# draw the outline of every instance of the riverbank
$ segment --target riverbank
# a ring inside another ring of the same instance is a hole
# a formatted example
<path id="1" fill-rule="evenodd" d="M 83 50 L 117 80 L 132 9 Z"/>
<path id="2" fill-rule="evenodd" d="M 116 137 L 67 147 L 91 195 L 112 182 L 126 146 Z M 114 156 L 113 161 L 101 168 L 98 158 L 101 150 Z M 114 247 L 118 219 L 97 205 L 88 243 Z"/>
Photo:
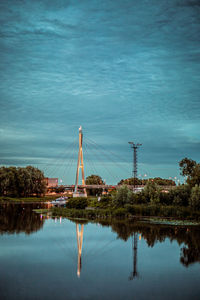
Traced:
<path id="1" fill-rule="evenodd" d="M 170 219 L 182 220 L 190 222 L 190 221 L 194 221 L 200 224 L 200 211 L 194 211 L 188 208 L 182 207 L 167 206 L 145 205 L 133 205 L 126 208 L 100 208 L 102 209 L 89 207 L 85 209 L 78 209 L 58 207 L 53 207 L 48 210 L 44 209 L 35 210 L 36 212 L 45 214 L 49 214 L 53 217 L 60 217 L 75 218 L 91 220 L 104 220 L 121 219 L 146 218 L 149 220 L 153 218 L 166 221 Z"/>
<path id="2" fill-rule="evenodd" d="M 28 197 L 18 198 L 3 196 L 0 197 L 0 203 L 26 203 L 24 202 L 30 203 L 45 202 L 52 201 L 59 197 L 59 195 L 49 195 L 51 196 L 35 197 Z"/>

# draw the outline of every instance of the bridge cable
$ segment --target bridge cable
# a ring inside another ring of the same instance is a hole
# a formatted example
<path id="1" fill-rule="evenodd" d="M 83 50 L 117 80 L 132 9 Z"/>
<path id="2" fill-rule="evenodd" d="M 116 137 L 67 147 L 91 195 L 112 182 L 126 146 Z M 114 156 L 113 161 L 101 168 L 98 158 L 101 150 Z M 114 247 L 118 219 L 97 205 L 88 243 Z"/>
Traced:
<path id="1" fill-rule="evenodd" d="M 107 172 L 109 175 L 109 177 L 112 176 L 110 177 L 116 181 L 117 180 L 118 180 L 117 176 L 112 174 L 109 169 L 108 169 L 106 165 L 102 160 L 103 156 L 99 154 L 99 149 L 97 149 L 98 153 L 97 155 L 95 151 L 95 153 L 96 157 L 96 161 L 101 162 L 102 166 L 103 166 L 105 171 L 107 171 Z M 88 144 L 90 148 L 91 146 L 90 150 L 94 152 L 95 150 L 94 148 L 94 144 L 93 146 L 90 142 L 88 143 L 87 141 L 87 146 Z M 97 158 L 101 157 L 100 158 L 100 159 Z"/>
<path id="2" fill-rule="evenodd" d="M 101 163 L 104 167 L 104 169 L 108 172 L 112 179 L 116 180 L 118 181 L 119 179 L 115 174 L 111 173 L 106 164 L 104 164 L 106 163 L 102 161 L 102 158 L 106 156 L 104 152 L 103 152 L 99 149 L 98 149 L 96 145 L 91 143 L 91 142 L 87 140 L 87 144 L 90 145 L 91 149 L 94 151 L 98 150 L 97 151 L 98 155 L 97 153 L 96 157 L 99 156 L 100 156 L 100 161 L 98 158 L 97 161 L 101 162 Z"/>
<path id="3" fill-rule="evenodd" d="M 102 146 L 97 144 L 97 143 L 92 140 L 88 138 L 87 137 L 88 141 L 89 141 L 93 144 L 96 145 L 97 149 L 99 147 L 101 150 L 102 148 L 102 154 L 103 152 L 105 156 L 109 158 L 108 159 L 112 161 L 114 164 L 120 168 L 120 170 L 123 169 L 127 174 L 127 172 L 130 173 L 130 170 L 129 170 L 122 166 L 117 162 L 113 160 L 113 156 L 115 156 L 118 160 L 118 158 L 127 164 L 128 162 L 120 157 L 120 156 L 117 155 L 111 151 L 107 150 Z M 111 156 L 108 155 L 110 154 Z"/>

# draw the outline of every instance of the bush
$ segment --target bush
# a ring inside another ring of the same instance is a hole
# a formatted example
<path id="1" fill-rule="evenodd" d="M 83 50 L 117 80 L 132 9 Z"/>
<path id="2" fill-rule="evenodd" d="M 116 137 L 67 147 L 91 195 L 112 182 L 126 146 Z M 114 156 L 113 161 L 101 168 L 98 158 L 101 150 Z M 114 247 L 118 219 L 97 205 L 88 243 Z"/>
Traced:
<path id="1" fill-rule="evenodd" d="M 113 204 L 117 207 L 124 207 L 125 204 L 128 203 L 129 199 L 130 199 L 130 195 L 129 188 L 125 185 L 122 186 L 118 189 L 116 194 L 113 198 Z"/>
<path id="2" fill-rule="evenodd" d="M 159 203 L 159 194 L 160 190 L 158 186 L 153 181 L 149 181 L 142 192 L 145 197 L 147 202 L 151 202 L 152 204 L 157 203 Z"/>
<path id="3" fill-rule="evenodd" d="M 66 207 L 69 208 L 81 209 L 85 209 L 88 205 L 88 201 L 87 198 L 79 197 L 75 198 L 72 198 L 66 203 Z"/>
<path id="4" fill-rule="evenodd" d="M 120 208 L 116 209 L 113 213 L 113 216 L 116 217 L 125 217 L 127 214 L 127 210 L 124 208 Z"/>
<path id="5" fill-rule="evenodd" d="M 191 190 L 190 186 L 188 185 L 181 185 L 183 186 L 179 186 L 174 189 L 170 191 L 169 196 L 172 200 L 173 201 L 173 205 L 186 206 L 188 206 L 188 201 L 190 196 Z"/>
<path id="6" fill-rule="evenodd" d="M 195 188 L 194 186 L 191 191 L 191 195 L 189 201 L 189 205 L 194 209 L 200 210 L 200 186 L 196 185 L 195 184 Z"/>
<path id="7" fill-rule="evenodd" d="M 100 202 L 103 203 L 108 203 L 112 201 L 112 197 L 109 195 L 105 195 L 101 197 Z"/>

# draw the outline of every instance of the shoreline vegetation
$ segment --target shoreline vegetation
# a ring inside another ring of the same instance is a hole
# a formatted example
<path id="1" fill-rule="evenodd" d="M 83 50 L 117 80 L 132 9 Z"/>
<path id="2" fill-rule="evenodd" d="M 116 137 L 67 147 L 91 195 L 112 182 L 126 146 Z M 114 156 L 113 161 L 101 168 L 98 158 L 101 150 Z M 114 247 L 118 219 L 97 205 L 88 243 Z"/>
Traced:
<path id="1" fill-rule="evenodd" d="M 90 220 L 111 219 L 129 219 L 137 217 L 157 217 L 166 219 L 167 218 L 175 218 L 178 220 L 185 220 L 189 221 L 193 220 L 200 221 L 200 187 L 196 185 L 193 187 L 187 184 L 175 187 L 171 190 L 165 191 L 153 182 L 149 182 L 141 192 L 135 192 L 130 190 L 127 185 L 119 186 L 117 190 L 113 191 L 109 194 L 96 197 L 90 196 L 86 198 L 82 197 L 73 198 L 69 198 L 66 203 L 65 207 L 49 207 L 49 211 L 54 218 L 60 216 L 70 218 L 82 218 Z M 42 203 L 46 202 L 50 204 L 50 202 L 59 196 L 58 194 L 56 195 L 42 197 L 12 198 L 4 196 L 0 197 L 0 203 Z"/>
<path id="2" fill-rule="evenodd" d="M 171 221 L 179 221 L 180 225 L 182 220 L 187 221 L 187 223 L 190 221 L 197 221 L 200 226 L 200 211 L 194 211 L 188 208 L 176 207 L 169 206 L 141 205 L 133 205 L 128 208 L 117 208 L 113 209 L 109 208 L 100 209 L 96 208 L 95 209 L 91 208 L 83 209 L 72 209 L 66 208 L 54 207 L 48 210 L 39 210 L 40 213 L 44 213 L 50 212 L 52 217 L 61 217 L 82 219 L 93 220 L 101 220 L 106 219 L 104 220 L 123 219 L 136 219 L 138 218 L 144 220 L 146 219 L 148 222 L 154 220 L 154 221 L 158 220 L 160 224 L 161 219 L 165 223 Z"/>
<path id="3" fill-rule="evenodd" d="M 30 197 L 16 197 L 0 196 L 0 204 L 7 203 L 38 203 L 38 202 L 42 203 L 55 200 L 55 199 L 59 197 L 59 195 L 47 195 L 49 196 L 37 197 L 36 196 Z"/>
<path id="4" fill-rule="evenodd" d="M 72 218 L 101 219 L 144 217 L 151 217 L 174 218 L 188 220 L 195 220 L 200 221 L 200 164 L 188 158 L 184 158 L 179 163 L 181 175 L 187 177 L 186 183 L 181 185 L 175 186 L 171 189 L 167 189 L 163 186 L 159 185 L 161 179 L 151 180 L 147 181 L 144 187 L 140 191 L 132 190 L 128 187 L 130 179 L 124 180 L 116 189 L 105 195 L 101 195 L 102 191 L 93 189 L 90 197 L 69 198 L 66 203 L 65 207 L 54 207 L 50 208 L 52 216 L 60 216 Z M 53 200 L 60 196 L 59 194 L 50 196 L 40 196 L 45 194 L 44 174 L 36 168 L 29 166 L 25 168 L 5 167 L 0 168 L 0 203 L 10 202 L 29 203 L 45 202 Z M 86 178 L 86 184 L 103 184 L 101 177 L 97 175 L 92 175 Z M 174 185 L 173 180 L 170 185 Z M 96 195 L 96 197 L 92 196 L 92 193 Z"/>

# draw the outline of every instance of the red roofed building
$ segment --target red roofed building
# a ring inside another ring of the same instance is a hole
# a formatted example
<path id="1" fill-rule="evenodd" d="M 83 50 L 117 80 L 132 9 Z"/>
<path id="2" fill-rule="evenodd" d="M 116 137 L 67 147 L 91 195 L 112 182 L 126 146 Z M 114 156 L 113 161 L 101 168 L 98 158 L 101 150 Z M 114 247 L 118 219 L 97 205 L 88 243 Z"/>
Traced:
<path id="1" fill-rule="evenodd" d="M 47 187 L 57 187 L 58 185 L 58 178 L 47 178 L 49 177 L 45 178 L 45 180 Z"/>

